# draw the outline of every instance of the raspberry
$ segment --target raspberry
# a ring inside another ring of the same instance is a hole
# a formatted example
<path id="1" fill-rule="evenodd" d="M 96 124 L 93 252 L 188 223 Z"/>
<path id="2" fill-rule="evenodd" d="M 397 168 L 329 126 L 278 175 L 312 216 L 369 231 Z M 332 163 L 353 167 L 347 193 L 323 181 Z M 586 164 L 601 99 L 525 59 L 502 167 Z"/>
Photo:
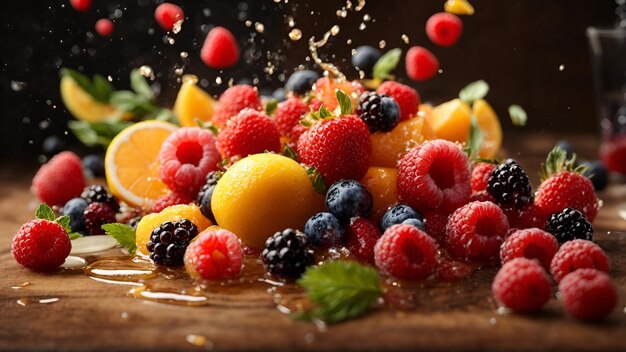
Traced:
<path id="1" fill-rule="evenodd" d="M 98 34 L 103 37 L 106 37 L 111 35 L 114 29 L 114 25 L 112 21 L 107 18 L 103 18 L 98 20 L 95 24 L 95 29 Z"/>
<path id="2" fill-rule="evenodd" d="M 269 116 L 261 112 L 250 109 L 245 109 L 240 112 L 236 116 L 229 120 L 226 126 L 219 134 L 217 138 L 217 147 L 224 158 L 228 159 L 236 156 L 245 157 L 252 154 L 262 153 L 266 150 L 276 152 L 280 152 L 280 134 L 276 126 Z"/>
<path id="3" fill-rule="evenodd" d="M 460 18 L 450 13 L 441 12 L 433 15 L 429 18 L 426 24 L 426 32 L 430 40 L 435 44 L 444 47 L 451 46 L 457 42 L 462 32 L 463 24 Z"/>
<path id="4" fill-rule="evenodd" d="M 448 258 L 441 258 L 437 265 L 436 274 L 439 279 L 445 281 L 456 281 L 469 278 L 475 269 L 472 265 L 462 262 L 452 260 Z"/>
<path id="5" fill-rule="evenodd" d="M 156 9 L 154 14 L 156 22 L 158 23 L 160 27 L 167 31 L 172 31 L 176 23 L 180 21 L 181 23 L 185 17 L 183 10 L 178 6 L 174 4 L 168 3 L 161 3 Z"/>
<path id="6" fill-rule="evenodd" d="M 312 246 L 317 247 L 333 247 L 342 243 L 345 231 L 345 230 L 337 218 L 332 213 L 324 212 L 320 212 L 308 219 L 304 227 L 304 232 Z"/>
<path id="7" fill-rule="evenodd" d="M 470 197 L 470 202 L 477 201 L 485 201 L 494 202 L 495 204 L 496 200 L 486 191 L 481 191 L 477 192 L 473 192 Z"/>
<path id="8" fill-rule="evenodd" d="M 274 114 L 274 120 L 279 131 L 282 136 L 286 136 L 294 140 L 298 140 L 292 134 L 294 127 L 298 125 L 303 115 L 309 112 L 309 107 L 300 99 L 293 97 L 283 102 L 279 103 Z"/>
<path id="9" fill-rule="evenodd" d="M 398 204 L 388 209 L 381 219 L 380 228 L 383 233 L 388 228 L 393 225 L 402 223 L 406 220 L 410 219 L 414 219 L 423 220 L 422 215 L 409 206 L 404 204 Z"/>
<path id="10" fill-rule="evenodd" d="M 510 228 L 516 228 L 520 229 L 533 228 L 545 229 L 546 223 L 546 216 L 539 207 L 531 203 L 525 206 L 521 209 L 513 208 L 503 209 L 509 221 Z"/>
<path id="11" fill-rule="evenodd" d="M 88 205 L 83 212 L 83 216 L 85 220 L 85 229 L 87 235 L 102 235 L 106 232 L 101 228 L 102 225 L 116 222 L 115 212 L 108 204 L 95 202 Z"/>
<path id="12" fill-rule="evenodd" d="M 398 124 L 400 117 L 400 112 L 399 107 L 393 98 L 385 95 L 380 95 L 373 92 L 366 92 L 361 95 L 357 109 L 357 114 L 368 126 L 370 132 L 373 133 L 380 130 L 386 132 L 390 131 Z"/>
<path id="13" fill-rule="evenodd" d="M 565 276 L 559 283 L 559 297 L 563 302 L 566 312 L 576 319 L 593 321 L 602 319 L 611 313 L 617 304 L 618 295 L 616 287 L 607 274 L 601 271 L 590 269 L 579 269 Z"/>
<path id="14" fill-rule="evenodd" d="M 449 213 L 469 201 L 471 190 L 469 164 L 467 156 L 455 143 L 443 140 L 435 140 L 425 142 L 409 151 L 399 162 L 397 184 L 398 195 L 400 200 L 419 211 L 424 211 L 437 208 Z"/>
<path id="15" fill-rule="evenodd" d="M 311 90 L 313 85 L 321 76 L 316 72 L 311 70 L 300 70 L 293 73 L 288 79 L 285 85 L 285 89 L 287 92 L 291 92 L 301 96 L 305 94 Z M 312 110 L 316 111 L 319 109 L 319 105 L 317 108 Z"/>
<path id="16" fill-rule="evenodd" d="M 508 159 L 494 168 L 488 180 L 487 190 L 490 195 L 494 197 L 499 205 L 504 208 L 515 208 L 520 209 L 529 204 L 533 201 L 532 189 L 528 177 L 523 169 L 512 159 Z"/>
<path id="17" fill-rule="evenodd" d="M 499 304 L 519 313 L 529 313 L 539 310 L 549 299 L 551 295 L 551 283 L 547 274 L 538 261 L 525 258 L 516 258 L 503 265 L 496 275 L 492 284 L 492 292 L 494 297 Z"/>
<path id="18" fill-rule="evenodd" d="M 314 264 L 314 257 L 313 252 L 309 245 L 306 235 L 298 231 L 287 229 L 281 232 L 277 232 L 271 237 L 267 239 L 264 250 L 261 254 L 261 258 L 268 272 L 273 275 L 280 277 L 291 279 L 296 279 L 300 277 L 308 267 Z"/>
<path id="19" fill-rule="evenodd" d="M 432 78 L 437 72 L 439 68 L 439 63 L 437 59 L 428 49 L 418 46 L 413 46 L 407 51 L 405 59 L 406 72 L 409 78 L 415 81 L 423 81 Z"/>
<path id="20" fill-rule="evenodd" d="M 420 97 L 417 91 L 411 87 L 394 81 L 384 81 L 376 90 L 377 93 L 392 97 L 398 105 L 400 110 L 400 121 L 406 120 L 417 115 L 420 103 Z"/>
<path id="21" fill-rule="evenodd" d="M 243 266 L 243 251 L 241 243 L 238 237 L 231 232 L 223 229 L 216 230 L 206 230 L 200 234 L 196 240 L 190 244 L 185 253 L 184 260 L 186 270 L 193 278 L 209 280 L 229 279 L 238 277 L 241 273 Z"/>
<path id="22" fill-rule="evenodd" d="M 449 215 L 440 211 L 436 210 L 429 210 L 423 213 L 424 222 L 426 233 L 437 240 L 441 244 L 443 244 L 445 240 L 445 230 L 448 220 Z"/>
<path id="23" fill-rule="evenodd" d="M 489 202 L 472 202 L 456 210 L 449 218 L 446 228 L 445 246 L 451 256 L 457 258 L 474 262 L 495 263 L 499 260 L 499 249 L 509 229 L 508 222 L 505 215 L 499 207 L 493 203 Z"/>
<path id="24" fill-rule="evenodd" d="M 357 181 L 351 180 L 340 180 L 329 187 L 326 194 L 325 204 L 327 209 L 343 223 L 346 223 L 351 217 L 359 216 L 368 217 L 372 211 L 373 199 L 371 194 L 367 188 Z"/>
<path id="25" fill-rule="evenodd" d="M 94 202 L 103 203 L 107 204 L 110 208 L 116 212 L 119 210 L 119 204 L 116 197 L 109 193 L 106 188 L 101 185 L 91 185 L 86 187 L 81 194 L 81 197 L 86 200 L 89 204 Z"/>
<path id="26" fill-rule="evenodd" d="M 204 183 L 206 175 L 211 171 L 216 170 L 221 157 L 215 146 L 215 137 L 207 130 L 196 127 L 187 127 L 179 129 L 173 133 L 163 142 L 159 154 L 159 175 L 162 181 L 174 192 L 184 194 L 190 197 L 195 197 L 195 196 Z"/>
<path id="27" fill-rule="evenodd" d="M 375 264 L 374 253 L 374 247 L 382 234 L 376 225 L 369 220 L 361 217 L 355 217 L 350 220 L 350 223 L 347 229 L 347 247 L 350 253 L 362 261 L 371 264 Z"/>
<path id="28" fill-rule="evenodd" d="M 158 213 L 169 206 L 181 204 L 190 204 L 193 200 L 188 195 L 172 192 L 157 199 L 152 206 L 151 213 Z"/>
<path id="29" fill-rule="evenodd" d="M 198 194 L 196 200 L 200 207 L 202 214 L 209 219 L 214 223 L 216 223 L 216 221 L 211 207 L 211 203 L 213 192 L 217 184 L 223 173 L 219 171 L 210 171 L 206 178 L 206 182 L 201 189 Z"/>
<path id="30" fill-rule="evenodd" d="M 437 263 L 437 245 L 434 239 L 422 231 L 411 225 L 402 224 L 400 225 L 394 225 L 385 231 L 383 235 L 376 244 L 374 248 L 374 253 L 376 266 L 384 273 L 399 279 L 414 280 L 425 279 L 434 273 Z"/>
<path id="31" fill-rule="evenodd" d="M 249 108 L 256 110 L 261 111 L 263 106 L 256 90 L 252 86 L 246 85 L 236 85 L 223 92 L 218 101 L 218 105 L 212 118 L 213 122 L 220 126 L 225 126 L 227 121 L 232 117 L 238 114 L 242 109 Z"/>
<path id="32" fill-rule="evenodd" d="M 552 234 L 536 228 L 529 228 L 515 231 L 505 240 L 500 249 L 500 256 L 502 264 L 508 262 L 515 258 L 522 257 L 530 259 L 537 259 L 546 270 L 549 270 L 552 259 L 559 248 L 558 243 Z"/>
<path id="33" fill-rule="evenodd" d="M 240 53 L 239 47 L 236 39 L 228 29 L 218 26 L 215 27 L 208 33 L 201 50 L 200 56 L 203 62 L 209 67 L 218 69 L 221 68 L 227 68 L 236 64 L 239 59 Z"/>
<path id="34" fill-rule="evenodd" d="M 478 192 L 485 191 L 487 188 L 489 179 L 493 170 L 497 167 L 494 164 L 482 162 L 480 162 L 473 165 L 471 178 L 472 192 Z"/>
<path id="35" fill-rule="evenodd" d="M 80 195 L 85 185 L 85 180 L 80 159 L 76 154 L 66 151 L 58 154 L 51 159 L 38 170 L 32 181 L 32 187 L 37 197 L 43 202 L 49 205 L 62 205 L 71 199 Z"/>
<path id="36" fill-rule="evenodd" d="M 37 219 L 28 222 L 21 226 L 13 239 L 11 251 L 16 261 L 23 266 L 32 270 L 39 271 L 51 271 L 62 265 L 70 253 L 71 249 L 71 242 L 65 230 L 58 224 L 54 222 L 46 220 Z"/>
<path id="37" fill-rule="evenodd" d="M 609 273 L 611 268 L 609 259 L 602 249 L 593 242 L 585 240 L 575 239 L 564 243 L 553 257 L 550 267 L 550 271 L 554 279 L 558 284 L 566 275 L 578 269 L 590 268 Z"/>
<path id="38" fill-rule="evenodd" d="M 80 12 L 85 12 L 89 10 L 91 8 L 92 4 L 92 0 L 70 0 L 70 5 L 76 10 Z"/>
<path id="39" fill-rule="evenodd" d="M 565 208 L 562 212 L 551 215 L 546 226 L 547 231 L 554 235 L 560 244 L 561 244 L 574 239 L 582 239 L 584 240 L 593 241 L 593 236 L 594 230 L 592 224 L 577 210 L 569 208 Z"/>
<path id="40" fill-rule="evenodd" d="M 620 137 L 609 141 L 603 142 L 600 148 L 600 157 L 606 166 L 609 171 L 620 172 L 618 173 L 626 174 L 626 137 Z"/>
<path id="41" fill-rule="evenodd" d="M 157 264 L 172 267 L 183 265 L 183 259 L 186 250 L 191 240 L 197 236 L 198 232 L 198 228 L 188 219 L 184 219 L 176 222 L 167 221 L 162 223 L 159 227 L 154 228 L 146 245 L 146 247 L 150 253 L 150 258 Z"/>

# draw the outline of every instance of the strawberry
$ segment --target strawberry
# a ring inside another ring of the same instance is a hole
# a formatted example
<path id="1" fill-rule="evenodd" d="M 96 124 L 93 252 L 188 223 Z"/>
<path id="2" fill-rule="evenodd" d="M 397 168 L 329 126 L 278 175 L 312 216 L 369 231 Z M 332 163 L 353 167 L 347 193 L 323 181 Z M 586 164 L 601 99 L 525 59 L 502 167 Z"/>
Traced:
<path id="1" fill-rule="evenodd" d="M 213 28 L 207 35 L 200 54 L 202 61 L 208 66 L 212 68 L 227 68 L 236 64 L 239 59 L 240 53 L 236 39 L 228 29 L 219 26 Z"/>
<path id="2" fill-rule="evenodd" d="M 299 121 L 301 120 L 303 115 L 309 112 L 309 107 L 300 99 L 294 97 L 278 104 L 278 105 L 274 114 L 274 120 L 281 135 L 294 139 L 292 132 L 295 126 L 299 125 Z"/>
<path id="3" fill-rule="evenodd" d="M 280 135 L 276 126 L 269 116 L 261 112 L 250 109 L 244 109 L 236 116 L 229 120 L 225 128 L 218 134 L 216 146 L 224 158 L 230 159 L 234 156 L 239 156 L 244 157 L 253 154 L 262 153 L 266 150 L 276 152 L 280 152 Z"/>
<path id="4" fill-rule="evenodd" d="M 249 108 L 261 111 L 263 106 L 256 90 L 252 86 L 246 85 L 235 85 L 223 92 L 218 101 L 218 105 L 212 118 L 212 122 L 221 127 L 225 125 L 230 118 L 236 115 L 245 108 Z"/>

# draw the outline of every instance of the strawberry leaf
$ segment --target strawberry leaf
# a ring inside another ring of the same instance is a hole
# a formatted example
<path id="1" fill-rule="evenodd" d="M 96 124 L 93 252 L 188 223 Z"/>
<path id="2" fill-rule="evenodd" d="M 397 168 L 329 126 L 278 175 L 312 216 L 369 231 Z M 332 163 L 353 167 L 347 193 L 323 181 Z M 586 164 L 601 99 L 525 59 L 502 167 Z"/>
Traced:
<path id="1" fill-rule="evenodd" d="M 283 152 L 283 155 L 293 160 L 298 161 L 298 155 L 296 151 L 291 148 L 288 144 L 285 144 Z"/>
<path id="2" fill-rule="evenodd" d="M 278 100 L 274 99 L 270 99 L 267 103 L 265 107 L 265 111 L 268 116 L 270 116 L 274 113 L 277 108 L 278 102 Z"/>
<path id="3" fill-rule="evenodd" d="M 333 116 L 331 112 L 328 110 L 322 105 L 319 110 L 319 115 L 320 119 L 325 119 Z"/>
<path id="4" fill-rule="evenodd" d="M 352 113 L 352 102 L 350 98 L 342 91 L 337 89 L 336 93 L 336 97 L 340 107 L 340 116 L 346 115 Z"/>
<path id="5" fill-rule="evenodd" d="M 478 155 L 480 151 L 483 141 L 483 134 L 478 124 L 476 117 L 472 114 L 470 117 L 470 122 L 471 120 L 469 135 L 465 150 L 470 160 L 474 160 Z"/>
<path id="6" fill-rule="evenodd" d="M 36 218 L 39 219 L 45 220 L 54 221 L 56 217 L 54 212 L 51 207 L 44 203 L 41 203 L 37 208 L 35 214 Z"/>
<path id="7" fill-rule="evenodd" d="M 402 50 L 398 48 L 390 50 L 386 53 L 380 57 L 380 58 L 375 64 L 372 72 L 374 80 L 381 81 L 385 79 L 392 79 L 393 75 L 390 74 L 397 66 L 401 58 Z"/>

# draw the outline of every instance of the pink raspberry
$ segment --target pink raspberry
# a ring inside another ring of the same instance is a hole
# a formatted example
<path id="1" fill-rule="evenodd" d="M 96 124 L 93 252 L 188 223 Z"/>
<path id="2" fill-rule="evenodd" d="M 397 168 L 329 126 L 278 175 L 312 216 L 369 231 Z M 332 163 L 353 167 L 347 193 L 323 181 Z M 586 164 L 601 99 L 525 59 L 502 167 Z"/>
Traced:
<path id="1" fill-rule="evenodd" d="M 374 248 L 377 242 L 382 235 L 378 227 L 369 220 L 361 217 L 355 217 L 350 220 L 350 223 L 347 229 L 347 244 L 346 246 L 354 256 L 363 261 L 371 264 L 375 264 L 374 253 Z"/>
<path id="2" fill-rule="evenodd" d="M 471 189 L 469 163 L 466 155 L 457 144 L 444 140 L 433 140 L 424 143 L 412 149 L 402 157 L 399 163 L 397 181 L 397 188 L 399 200 L 422 212 L 432 209 L 438 208 L 445 212 L 451 212 L 460 206 L 467 203 L 470 197 Z"/>
<path id="3" fill-rule="evenodd" d="M 560 298 L 563 302 L 565 309 L 572 317 L 582 320 L 599 320 L 610 314 L 616 306 L 618 296 L 616 287 L 607 274 L 601 271 L 593 269 L 579 269 L 569 274 L 568 274 L 560 281 L 559 286 Z"/>
<path id="4" fill-rule="evenodd" d="M 412 46 L 407 52 L 405 58 L 405 66 L 408 77 L 415 81 L 424 81 L 433 77 L 437 72 L 439 68 L 439 62 L 435 55 L 432 52 L 425 48 L 420 46 Z"/>
<path id="5" fill-rule="evenodd" d="M 434 273 L 437 265 L 437 245 L 434 239 L 416 227 L 411 225 L 402 224 L 389 227 L 375 245 L 374 252 L 376 266 L 384 273 L 399 279 L 414 280 L 425 279 Z"/>
<path id="6" fill-rule="evenodd" d="M 190 244 L 185 252 L 184 259 L 186 271 L 193 277 L 197 279 L 212 280 L 228 279 L 238 277 L 241 273 L 243 265 L 243 250 L 239 238 L 231 232 L 223 229 L 213 230 L 207 229 L 198 235 L 197 239 Z"/>
<path id="7" fill-rule="evenodd" d="M 449 214 L 440 211 L 434 210 L 429 210 L 422 213 L 424 220 L 425 229 L 427 234 L 436 239 L 438 243 L 443 244 L 445 240 L 445 230 L 448 220 Z"/>
<path id="8" fill-rule="evenodd" d="M 46 164 L 42 165 L 32 180 L 32 187 L 37 197 L 43 202 L 49 205 L 63 205 L 71 199 L 80 196 L 85 186 L 85 179 L 83 174 L 81 160 L 77 155 L 68 151 L 60 153 L 49 160 Z"/>
<path id="9" fill-rule="evenodd" d="M 552 289 L 550 280 L 547 274 L 538 261 L 525 258 L 516 258 L 503 265 L 496 275 L 492 284 L 492 292 L 494 297 L 499 304 L 512 310 L 519 313 L 527 313 L 539 310 L 550 298 Z"/>
<path id="10" fill-rule="evenodd" d="M 184 20 L 185 16 L 182 8 L 174 4 L 170 3 L 161 3 L 156 9 L 154 15 L 156 21 L 160 27 L 167 31 L 172 31 L 176 23 Z"/>
<path id="11" fill-rule="evenodd" d="M 488 181 L 490 177 L 493 170 L 495 169 L 496 165 L 490 163 L 480 162 L 473 165 L 471 177 L 472 192 L 477 192 L 484 191 L 487 189 Z"/>
<path id="12" fill-rule="evenodd" d="M 602 249 L 592 241 L 577 239 L 564 243 L 553 257 L 550 267 L 550 271 L 554 279 L 558 284 L 566 275 L 578 269 L 590 268 L 602 271 L 607 273 L 610 272 L 611 267 L 609 259 Z"/>
<path id="13" fill-rule="evenodd" d="M 486 190 L 481 191 L 477 192 L 472 193 L 472 194 L 469 201 L 471 202 L 478 201 L 484 202 L 487 201 L 492 202 L 496 202 L 495 198 L 489 194 Z"/>
<path id="14" fill-rule="evenodd" d="M 500 254 L 501 262 L 505 263 L 515 258 L 522 257 L 530 259 L 537 259 L 547 271 L 549 270 L 552 259 L 559 248 L 558 242 L 553 235 L 538 228 L 530 228 L 515 231 L 505 240 L 500 249 Z"/>
<path id="15" fill-rule="evenodd" d="M 186 194 L 183 194 L 172 192 L 157 199 L 152 206 L 151 212 L 155 213 L 159 213 L 164 209 L 170 206 L 181 204 L 189 204 L 194 200 Z"/>
<path id="16" fill-rule="evenodd" d="M 68 234 L 60 225 L 55 222 L 40 219 L 36 219 L 28 222 L 23 225 L 14 236 L 11 249 L 13 256 L 18 263 L 27 268 L 37 271 L 51 271 L 62 265 L 69 254 L 71 250 L 71 243 Z"/>
<path id="17" fill-rule="evenodd" d="M 456 258 L 475 262 L 488 263 L 492 264 L 498 262 L 499 258 L 499 249 L 509 229 L 508 222 L 504 213 L 496 204 L 489 202 L 472 202 L 456 210 L 449 218 L 446 228 L 446 237 L 445 246 L 451 256 Z"/>
<path id="18" fill-rule="evenodd" d="M 300 125 L 300 120 L 304 117 L 302 116 L 310 111 L 308 106 L 300 99 L 293 97 L 283 102 L 279 103 L 274 114 L 274 120 L 281 135 L 289 137 L 293 139 L 292 132 L 296 126 Z M 297 143 L 297 138 L 301 133 L 295 137 Z"/>
<path id="19" fill-rule="evenodd" d="M 246 108 L 249 108 L 260 111 L 264 108 L 256 90 L 252 86 L 246 85 L 235 85 L 223 92 L 218 101 L 218 105 L 211 120 L 220 127 L 225 126 L 227 121 L 231 118 L 236 115 L 242 110 Z"/>
<path id="20" fill-rule="evenodd" d="M 216 170 L 221 157 L 215 146 L 215 137 L 207 130 L 196 127 L 187 127 L 179 129 L 170 135 L 163 143 L 160 150 L 159 157 L 160 164 L 159 169 L 159 175 L 162 181 L 174 192 L 184 194 L 192 198 L 194 198 L 204 183 L 206 175 L 211 171 Z"/>

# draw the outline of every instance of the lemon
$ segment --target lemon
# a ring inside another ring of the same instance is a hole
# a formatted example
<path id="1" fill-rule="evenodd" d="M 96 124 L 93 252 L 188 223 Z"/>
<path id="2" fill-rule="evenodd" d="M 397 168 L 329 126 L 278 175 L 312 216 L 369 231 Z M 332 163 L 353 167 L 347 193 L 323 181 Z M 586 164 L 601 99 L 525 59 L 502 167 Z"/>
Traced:
<path id="1" fill-rule="evenodd" d="M 183 77 L 183 83 L 178 93 L 173 110 L 177 116 L 181 126 L 185 126 L 192 127 L 197 126 L 196 118 L 204 122 L 210 121 L 213 114 L 213 109 L 214 101 L 211 96 L 196 85 L 197 79 L 195 76 L 187 75 Z"/>
<path id="2" fill-rule="evenodd" d="M 118 120 L 125 116 L 118 110 L 114 106 L 96 101 L 93 97 L 83 90 L 74 79 L 69 76 L 64 76 L 61 78 L 60 89 L 61 97 L 67 109 L 76 119 L 91 122 L 99 122 L 111 120 Z"/>
<path id="3" fill-rule="evenodd" d="M 475 11 L 472 5 L 466 0 L 447 0 L 444 5 L 444 10 L 449 13 L 459 15 L 473 15 Z"/>

